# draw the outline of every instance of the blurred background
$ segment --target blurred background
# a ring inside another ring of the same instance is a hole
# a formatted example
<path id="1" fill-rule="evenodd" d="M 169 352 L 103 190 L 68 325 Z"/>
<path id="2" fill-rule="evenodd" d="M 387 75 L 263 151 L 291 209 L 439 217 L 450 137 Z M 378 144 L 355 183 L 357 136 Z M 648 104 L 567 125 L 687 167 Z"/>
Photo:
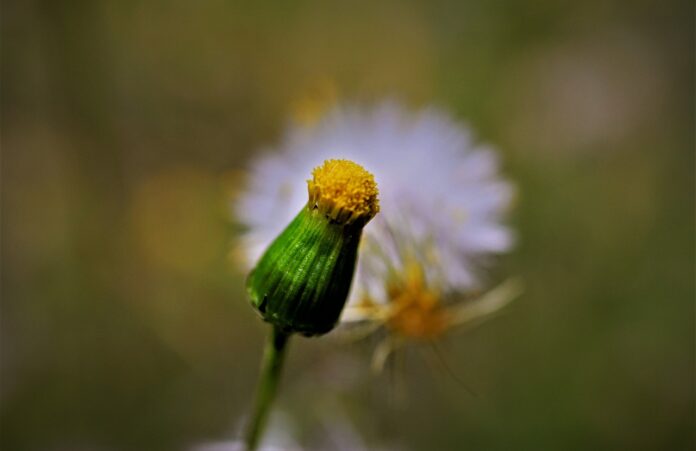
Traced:
<path id="1" fill-rule="evenodd" d="M 24 1 L 2 3 L 2 345 L 0 444 L 3 450 L 180 450 L 234 438 L 250 405 L 266 330 L 246 302 L 241 272 L 228 257 L 236 229 L 229 216 L 230 197 L 251 158 L 278 142 L 289 118 L 314 114 L 329 102 L 397 99 L 414 108 L 434 104 L 471 123 L 481 139 L 501 149 L 506 174 L 518 184 L 519 198 L 511 221 L 519 235 L 519 246 L 496 268 L 496 275 L 520 274 L 527 291 L 505 314 L 468 333 L 453 333 L 441 346 L 449 371 L 430 363 L 429 350 L 411 346 L 391 371 L 375 377 L 368 372 L 373 341 L 294 340 L 274 420 L 291 443 L 316 449 L 343 449 L 475 450 L 686 450 L 694 447 L 694 88 L 693 1 L 546 0 L 333 2 L 115 1 Z"/>

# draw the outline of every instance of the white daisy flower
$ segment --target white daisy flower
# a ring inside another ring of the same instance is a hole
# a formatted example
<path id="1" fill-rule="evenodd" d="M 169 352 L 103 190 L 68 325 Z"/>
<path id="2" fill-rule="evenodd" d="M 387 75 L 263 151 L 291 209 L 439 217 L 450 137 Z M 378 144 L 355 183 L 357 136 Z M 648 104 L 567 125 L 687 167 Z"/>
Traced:
<path id="1" fill-rule="evenodd" d="M 442 305 L 441 300 L 453 293 L 470 293 L 481 288 L 480 271 L 490 257 L 508 251 L 514 243 L 512 233 L 503 221 L 513 194 L 512 185 L 500 176 L 497 154 L 492 148 L 476 143 L 469 128 L 455 121 L 443 111 L 433 108 L 411 113 L 395 103 L 385 103 L 372 108 L 339 105 L 310 126 L 290 125 L 280 145 L 252 163 L 247 187 L 234 204 L 235 218 L 247 227 L 241 238 L 241 250 L 248 268 L 252 268 L 267 247 L 307 202 L 307 185 L 299 174 L 308 174 L 325 160 L 335 158 L 348 159 L 356 162 L 375 175 L 379 187 L 381 212 L 365 229 L 353 287 L 342 321 L 380 318 L 388 326 L 408 305 L 424 303 L 423 296 L 412 293 L 419 300 L 397 301 L 407 292 L 428 292 L 426 304 Z M 398 327 L 408 329 L 404 335 L 427 336 L 431 334 L 410 323 L 418 320 L 400 318 Z M 447 310 L 448 321 L 436 330 L 448 328 L 453 317 L 463 316 Z M 488 299 L 485 311 L 492 310 L 494 304 Z M 475 306 L 468 302 L 463 307 L 470 309 Z M 507 290 L 499 300 L 509 298 Z"/>

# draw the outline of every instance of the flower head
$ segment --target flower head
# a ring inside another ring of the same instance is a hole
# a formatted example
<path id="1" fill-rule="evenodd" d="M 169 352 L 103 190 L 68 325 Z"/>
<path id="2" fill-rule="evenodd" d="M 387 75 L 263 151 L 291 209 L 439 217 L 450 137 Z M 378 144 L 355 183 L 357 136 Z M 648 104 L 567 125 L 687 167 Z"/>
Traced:
<path id="1" fill-rule="evenodd" d="M 379 210 L 378 194 L 377 185 L 372 175 L 359 165 L 349 160 L 340 160 L 330 159 L 312 171 L 313 178 L 308 181 L 309 203 L 311 208 L 315 208 L 335 222 L 343 224 L 351 224 L 357 221 L 365 223 L 374 217 Z"/>
<path id="2" fill-rule="evenodd" d="M 269 246 L 247 278 L 247 290 L 252 304 L 266 321 L 273 324 L 285 333 L 298 332 L 308 336 L 323 334 L 332 329 L 338 320 L 348 295 L 354 272 L 358 247 L 364 226 L 378 211 L 377 186 L 372 175 L 356 163 L 346 160 L 326 160 L 323 165 L 314 169 L 312 179 L 308 181 L 309 199 L 296 216 Z"/>
<path id="3" fill-rule="evenodd" d="M 339 221 L 355 221 L 354 212 L 360 211 L 369 219 L 379 208 L 381 212 L 365 231 L 353 289 L 342 321 L 373 319 L 395 334 L 409 338 L 433 338 L 464 320 L 458 309 L 473 306 L 472 299 L 486 300 L 472 295 L 481 289 L 481 272 L 492 256 L 511 249 L 513 238 L 503 219 L 512 197 L 512 186 L 499 176 L 497 156 L 492 148 L 475 143 L 468 128 L 455 122 L 441 110 L 429 109 L 412 113 L 395 104 L 385 103 L 374 108 L 336 107 L 310 126 L 290 125 L 281 146 L 253 163 L 247 189 L 234 205 L 236 217 L 248 227 L 240 241 L 246 263 L 253 263 L 282 227 L 306 201 L 303 187 L 295 181 L 295 174 L 308 171 L 326 159 L 345 158 L 358 161 L 380 178 L 380 203 L 363 203 L 370 198 L 370 182 L 352 186 L 346 191 L 356 193 L 355 206 L 331 192 L 337 186 L 343 186 L 343 175 L 335 170 L 331 159 L 314 173 L 314 180 L 309 184 L 310 200 L 314 197 L 325 213 Z M 326 185 L 323 177 L 330 174 L 333 185 Z"/>

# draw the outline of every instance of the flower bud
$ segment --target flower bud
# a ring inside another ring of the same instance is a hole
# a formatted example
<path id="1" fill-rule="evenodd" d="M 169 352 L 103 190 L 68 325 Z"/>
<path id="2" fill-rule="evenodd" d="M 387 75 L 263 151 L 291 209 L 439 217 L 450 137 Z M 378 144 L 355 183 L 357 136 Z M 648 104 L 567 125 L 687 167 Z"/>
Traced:
<path id="1" fill-rule="evenodd" d="M 307 336 L 320 335 L 329 332 L 337 323 L 348 295 L 356 263 L 358 246 L 363 228 L 379 210 L 377 186 L 372 175 L 360 166 L 348 160 L 326 160 L 323 165 L 314 169 L 312 179 L 308 181 L 309 200 L 295 218 L 268 248 L 248 277 L 247 288 L 252 304 L 266 321 L 289 333 L 297 332 Z"/>

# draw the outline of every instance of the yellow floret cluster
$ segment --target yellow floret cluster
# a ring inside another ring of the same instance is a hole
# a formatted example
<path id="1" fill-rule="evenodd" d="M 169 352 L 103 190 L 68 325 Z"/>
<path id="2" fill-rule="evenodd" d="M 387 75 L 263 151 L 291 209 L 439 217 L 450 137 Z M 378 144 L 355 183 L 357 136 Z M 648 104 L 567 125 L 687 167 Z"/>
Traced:
<path id="1" fill-rule="evenodd" d="M 343 224 L 350 224 L 359 220 L 364 224 L 374 217 L 379 210 L 378 193 L 377 185 L 372 174 L 359 165 L 351 161 L 342 159 L 330 159 L 314 169 L 312 173 L 313 178 L 308 180 L 309 204 L 311 208 L 316 208 L 334 221 Z"/>

